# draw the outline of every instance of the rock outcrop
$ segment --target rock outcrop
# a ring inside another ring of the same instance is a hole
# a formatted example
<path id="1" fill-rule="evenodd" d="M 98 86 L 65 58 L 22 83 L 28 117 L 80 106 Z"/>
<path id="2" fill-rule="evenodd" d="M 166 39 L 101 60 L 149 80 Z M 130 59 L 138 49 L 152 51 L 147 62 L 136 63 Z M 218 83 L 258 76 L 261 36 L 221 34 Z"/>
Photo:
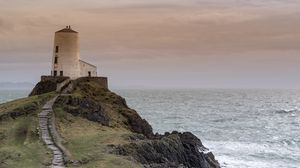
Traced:
<path id="1" fill-rule="evenodd" d="M 75 116 L 78 116 L 86 118 L 91 121 L 98 122 L 103 125 L 108 126 L 110 118 L 108 116 L 104 111 L 104 110 L 101 105 L 98 104 L 88 98 L 83 99 L 81 98 L 69 96 L 61 96 L 57 99 L 56 104 L 56 105 L 60 104 L 64 104 L 64 106 L 63 110 Z"/>
<path id="2" fill-rule="evenodd" d="M 28 96 L 40 95 L 46 93 L 52 92 L 57 90 L 57 84 L 61 83 L 66 80 L 70 78 L 66 77 L 55 77 L 47 76 L 43 76 L 42 75 L 40 83 L 39 81 Z"/>
<path id="3" fill-rule="evenodd" d="M 46 93 L 53 92 L 51 91 L 56 91 L 57 84 L 56 81 L 52 81 L 48 80 L 49 81 L 42 81 L 38 83 L 37 84 L 34 88 L 29 95 L 29 96 L 40 95 Z"/>
<path id="4" fill-rule="evenodd" d="M 175 131 L 164 135 L 156 135 L 154 138 L 150 139 L 137 140 L 129 144 L 116 146 L 114 152 L 121 155 L 130 155 L 132 156 L 146 167 L 153 168 L 167 168 L 171 167 L 178 168 L 178 167 L 183 168 L 218 168 L 219 166 L 218 162 L 215 160 L 214 155 L 210 152 L 204 147 L 199 139 L 190 132 L 180 133 Z"/>

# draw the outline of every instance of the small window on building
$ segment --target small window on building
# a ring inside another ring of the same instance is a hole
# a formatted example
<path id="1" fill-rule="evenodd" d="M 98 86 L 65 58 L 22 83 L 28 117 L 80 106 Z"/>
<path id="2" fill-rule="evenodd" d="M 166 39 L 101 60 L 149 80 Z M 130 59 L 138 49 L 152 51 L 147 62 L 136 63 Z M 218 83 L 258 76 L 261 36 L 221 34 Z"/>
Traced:
<path id="1" fill-rule="evenodd" d="M 54 64 L 57 64 L 58 62 L 58 57 L 56 55 L 54 62 Z"/>
<path id="2" fill-rule="evenodd" d="M 56 71 L 52 71 L 54 72 L 53 76 L 57 76 L 57 71 L 55 70 Z"/>
<path id="3" fill-rule="evenodd" d="M 88 71 L 88 76 L 91 77 L 91 71 Z"/>
<path id="4" fill-rule="evenodd" d="M 55 52 L 58 53 L 59 51 L 59 46 L 56 46 Z"/>
<path id="5" fill-rule="evenodd" d="M 63 76 L 63 71 L 60 71 L 60 76 Z"/>

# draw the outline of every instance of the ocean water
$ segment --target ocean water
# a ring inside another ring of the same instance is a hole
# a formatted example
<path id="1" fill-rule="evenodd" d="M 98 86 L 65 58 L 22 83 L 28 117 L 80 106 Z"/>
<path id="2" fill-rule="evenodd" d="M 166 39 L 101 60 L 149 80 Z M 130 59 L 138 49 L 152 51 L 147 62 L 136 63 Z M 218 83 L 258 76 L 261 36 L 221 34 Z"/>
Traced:
<path id="1" fill-rule="evenodd" d="M 196 89 L 192 90 L 113 90 L 117 93 L 126 98 L 128 105 L 135 110 L 152 125 L 154 132 L 162 133 L 175 130 L 182 131 L 189 131 L 195 134 L 202 140 L 203 144 L 213 152 L 223 168 L 300 168 L 300 90 L 255 90 Z M 0 90 L 0 103 L 18 98 L 28 96 L 29 90 Z"/>
<path id="2" fill-rule="evenodd" d="M 0 88 L 0 104 L 3 103 L 14 100 L 16 99 L 25 97 L 29 95 L 30 91 L 30 90 L 25 89 L 21 90 L 15 90 L 5 89 L 1 90 Z"/>
<path id="3" fill-rule="evenodd" d="M 203 90 L 117 90 L 116 92 L 125 97 L 129 106 L 137 110 L 142 116 L 150 122 L 155 132 L 163 133 L 167 131 L 177 130 L 182 131 L 190 131 L 199 137 L 205 146 L 209 148 L 215 155 L 217 159 L 224 168 L 300 168 L 300 90 Z"/>

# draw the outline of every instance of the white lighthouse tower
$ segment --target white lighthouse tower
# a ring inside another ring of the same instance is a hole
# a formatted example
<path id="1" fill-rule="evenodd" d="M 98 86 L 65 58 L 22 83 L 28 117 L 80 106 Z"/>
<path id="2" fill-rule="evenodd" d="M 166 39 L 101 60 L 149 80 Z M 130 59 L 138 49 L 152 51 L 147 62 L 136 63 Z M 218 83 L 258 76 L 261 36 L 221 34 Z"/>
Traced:
<path id="1" fill-rule="evenodd" d="M 72 78 L 70 79 L 75 79 L 81 77 L 88 76 L 92 77 L 93 76 L 97 76 L 97 70 L 96 66 L 92 65 L 81 60 L 80 60 L 79 37 L 79 33 L 71 29 L 71 26 L 65 26 L 67 27 L 63 29 L 56 32 L 55 31 L 54 44 L 53 53 L 52 66 L 51 75 L 54 76 L 64 76 Z"/>

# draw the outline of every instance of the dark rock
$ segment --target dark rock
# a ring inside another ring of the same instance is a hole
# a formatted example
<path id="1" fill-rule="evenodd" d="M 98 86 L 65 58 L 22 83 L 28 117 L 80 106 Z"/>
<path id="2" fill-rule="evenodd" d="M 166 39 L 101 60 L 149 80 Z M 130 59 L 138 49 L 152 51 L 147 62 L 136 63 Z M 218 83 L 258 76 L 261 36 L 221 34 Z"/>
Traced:
<path id="1" fill-rule="evenodd" d="M 41 76 L 41 81 L 36 84 L 36 85 L 29 95 L 30 96 L 38 95 L 51 92 L 54 91 L 56 91 L 57 87 L 57 84 L 61 83 L 66 80 L 70 78 L 69 77 L 55 76 L 57 77 L 51 76 Z M 67 85 L 66 85 L 62 88 L 64 89 Z"/>
<path id="2" fill-rule="evenodd" d="M 70 96 L 59 96 L 55 103 L 55 106 L 58 106 L 62 104 L 64 105 L 64 109 L 65 111 L 70 113 L 75 116 L 80 116 L 85 118 L 91 121 L 98 122 L 102 124 L 103 125 L 108 126 L 109 124 L 109 120 L 110 120 L 108 116 L 104 110 L 104 108 L 102 108 L 100 104 L 96 104 L 95 102 L 90 99 L 86 98 L 78 98 Z"/>
<path id="3" fill-rule="evenodd" d="M 36 85 L 29 95 L 30 96 L 38 95 L 54 91 L 56 91 L 56 87 L 57 85 L 56 81 L 52 81 L 48 80 L 46 81 L 41 81 L 38 83 Z"/>
<path id="4" fill-rule="evenodd" d="M 0 140 L 4 140 L 6 137 L 6 135 L 2 132 L 0 132 Z"/>
<path id="5" fill-rule="evenodd" d="M 130 139 L 128 140 L 135 141 L 146 140 L 146 137 L 142 134 L 133 134 L 128 137 Z"/>
<path id="6" fill-rule="evenodd" d="M 125 112 L 123 111 L 121 111 L 121 113 L 126 119 L 127 117 L 127 123 L 126 123 L 133 132 L 142 134 L 148 137 L 152 137 L 153 135 L 152 128 L 150 124 L 145 120 L 140 117 L 136 111 L 132 110 L 125 110 Z"/>
<path id="7" fill-rule="evenodd" d="M 185 166 L 181 164 L 182 165 L 177 165 L 173 163 L 169 163 L 165 164 L 166 163 L 157 164 L 156 163 L 152 164 L 144 165 L 145 168 L 189 168 Z"/>
<path id="8" fill-rule="evenodd" d="M 124 145 L 120 145 L 115 148 L 114 152 L 119 155 L 132 156 L 139 162 L 145 165 L 145 167 L 158 168 L 180 167 L 195 168 L 220 168 L 219 163 L 215 159 L 212 153 L 208 153 L 200 152 L 199 149 L 206 149 L 198 138 L 191 133 L 187 132 L 183 133 L 173 132 L 173 133 L 165 135 L 156 136 L 155 138 L 128 144 Z"/>
<path id="9" fill-rule="evenodd" d="M 23 107 L 19 107 L 15 109 L 14 109 L 11 111 L 9 111 L 3 114 L 0 114 L 0 121 L 5 120 L 9 118 L 16 119 L 18 117 L 25 115 L 31 114 L 38 110 L 39 108 L 39 106 L 37 102 L 35 102 L 33 103 L 24 105 Z"/>

